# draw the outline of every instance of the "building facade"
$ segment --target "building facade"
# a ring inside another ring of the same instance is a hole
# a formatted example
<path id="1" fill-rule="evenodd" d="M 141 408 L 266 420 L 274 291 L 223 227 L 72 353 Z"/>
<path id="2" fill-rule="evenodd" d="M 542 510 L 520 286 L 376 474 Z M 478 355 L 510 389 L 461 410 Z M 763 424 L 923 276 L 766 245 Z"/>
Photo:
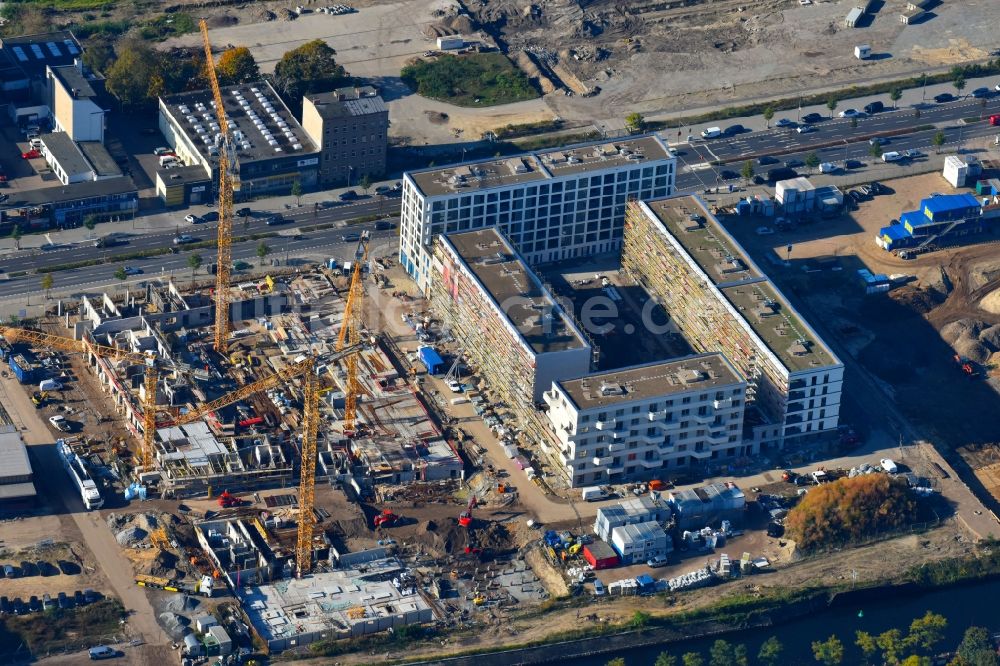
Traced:
<path id="1" fill-rule="evenodd" d="M 302 127 L 313 143 L 319 147 L 319 186 L 325 188 L 359 183 L 364 176 L 377 177 L 385 173 L 387 148 L 388 108 L 374 87 L 366 86 L 343 88 L 327 93 L 306 95 L 303 99 Z"/>
<path id="2" fill-rule="evenodd" d="M 525 154 L 446 167 L 409 172 L 404 175 L 400 229 L 400 263 L 426 293 L 433 273 L 432 260 L 434 240 L 443 234 L 497 226 L 530 264 L 541 263 L 619 250 L 627 200 L 669 196 L 675 188 L 675 159 L 666 145 L 654 134 Z"/>
<path id="3" fill-rule="evenodd" d="M 622 270 L 639 284 L 664 308 L 695 351 L 722 353 L 745 381 L 748 405 L 746 436 L 756 454 L 759 446 L 782 447 L 791 440 L 835 431 L 838 425 L 844 367 L 816 333 L 696 196 L 680 196 L 653 201 L 629 203 L 622 259 Z"/>
<path id="4" fill-rule="evenodd" d="M 742 437 L 746 384 L 722 354 L 714 353 L 648 364 L 554 382 L 543 398 L 548 405 L 547 418 L 558 444 L 561 461 L 574 486 L 614 483 L 670 473 L 705 460 L 723 461 L 753 454 L 752 447 L 743 445 Z"/>
<path id="5" fill-rule="evenodd" d="M 52 113 L 54 131 L 64 132 L 74 141 L 93 141 L 104 143 L 105 111 L 97 102 L 98 90 L 103 89 L 103 80 L 86 71 L 81 60 L 77 59 L 72 65 L 46 67 L 46 77 L 48 84 L 49 103 Z"/>

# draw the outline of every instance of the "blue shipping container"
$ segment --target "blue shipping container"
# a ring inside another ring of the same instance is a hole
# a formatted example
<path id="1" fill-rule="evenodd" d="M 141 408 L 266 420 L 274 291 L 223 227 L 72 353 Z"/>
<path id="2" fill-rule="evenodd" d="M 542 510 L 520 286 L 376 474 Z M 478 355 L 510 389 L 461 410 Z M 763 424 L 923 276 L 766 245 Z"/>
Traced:
<path id="1" fill-rule="evenodd" d="M 426 367 L 429 374 L 434 375 L 438 373 L 444 364 L 442 359 L 438 353 L 433 347 L 427 346 L 421 346 L 418 350 L 420 358 Z"/>
<path id="2" fill-rule="evenodd" d="M 20 383 L 24 384 L 33 382 L 35 376 L 34 368 L 22 355 L 12 355 L 9 359 L 9 366 Z"/>

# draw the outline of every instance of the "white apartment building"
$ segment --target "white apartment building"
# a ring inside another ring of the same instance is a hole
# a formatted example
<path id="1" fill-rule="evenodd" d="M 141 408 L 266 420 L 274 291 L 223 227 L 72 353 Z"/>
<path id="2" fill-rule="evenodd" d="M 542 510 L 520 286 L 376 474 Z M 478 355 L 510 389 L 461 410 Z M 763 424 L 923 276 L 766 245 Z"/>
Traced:
<path id="1" fill-rule="evenodd" d="M 400 263 L 425 293 L 432 278 L 433 242 L 443 234 L 497 226 L 530 265 L 612 251 L 621 248 L 626 201 L 670 196 L 675 190 L 676 161 L 665 144 L 655 135 L 644 135 L 411 172 L 404 174 L 400 226 Z"/>
<path id="2" fill-rule="evenodd" d="M 558 444 L 560 457 L 573 486 L 615 483 L 673 472 L 705 460 L 724 460 L 752 455 L 757 452 L 742 437 L 746 383 L 722 354 L 712 353 L 647 364 L 555 382 L 543 396 L 548 408 L 547 417 Z"/>

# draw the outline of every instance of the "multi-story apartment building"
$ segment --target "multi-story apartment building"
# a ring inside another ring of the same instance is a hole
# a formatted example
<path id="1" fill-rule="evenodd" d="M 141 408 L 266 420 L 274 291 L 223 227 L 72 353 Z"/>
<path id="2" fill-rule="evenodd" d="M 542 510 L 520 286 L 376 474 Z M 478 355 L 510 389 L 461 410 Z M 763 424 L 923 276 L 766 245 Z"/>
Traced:
<path id="1" fill-rule="evenodd" d="M 547 417 L 558 444 L 561 461 L 574 486 L 611 483 L 676 471 L 702 461 L 735 459 L 752 453 L 742 440 L 746 384 L 722 354 L 713 353 L 653 363 L 554 382 L 543 398 L 548 405 Z"/>
<path id="2" fill-rule="evenodd" d="M 409 172 L 404 176 L 400 228 L 400 263 L 425 293 L 429 290 L 434 240 L 443 234 L 496 226 L 530 264 L 534 264 L 619 250 L 627 200 L 657 198 L 672 194 L 675 186 L 675 160 L 669 149 L 655 134 L 599 142 L 451 166 Z"/>
<path id="3" fill-rule="evenodd" d="M 747 400 L 755 409 L 747 412 L 748 431 L 746 435 L 755 448 L 760 445 L 781 447 L 795 439 L 828 432 L 838 427 L 844 366 L 811 327 L 696 196 L 679 196 L 658 200 L 629 203 L 622 256 L 622 270 L 639 283 L 665 309 L 695 351 L 723 353 L 747 382 Z"/>
<path id="4" fill-rule="evenodd" d="M 312 141 L 320 148 L 319 179 L 320 188 L 356 184 L 365 176 L 376 177 L 385 173 L 387 146 L 388 108 L 374 87 L 368 86 L 340 88 L 328 93 L 306 95 L 303 99 L 302 126 Z"/>

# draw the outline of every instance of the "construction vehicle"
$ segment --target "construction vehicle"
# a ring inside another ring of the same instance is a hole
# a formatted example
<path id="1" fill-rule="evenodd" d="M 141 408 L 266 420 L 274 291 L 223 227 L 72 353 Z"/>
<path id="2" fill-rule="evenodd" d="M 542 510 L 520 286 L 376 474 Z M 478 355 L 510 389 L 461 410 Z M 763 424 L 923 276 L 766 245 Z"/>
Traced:
<path id="1" fill-rule="evenodd" d="M 375 528 L 384 527 L 389 527 L 395 525 L 400 518 L 399 516 L 389 509 L 385 509 L 379 514 L 374 517 L 373 524 Z"/>
<path id="2" fill-rule="evenodd" d="M 32 393 L 31 398 L 32 403 L 35 405 L 36 409 L 41 408 L 49 398 L 49 393 L 45 391 L 36 391 Z"/>
<path id="3" fill-rule="evenodd" d="M 213 593 L 214 581 L 211 576 L 202 576 L 198 582 L 194 583 L 188 583 L 168 578 L 139 574 L 135 576 L 135 581 L 138 586 L 143 587 L 173 592 L 192 594 L 197 594 L 202 596 L 211 597 Z"/>
<path id="4" fill-rule="evenodd" d="M 232 267 L 231 250 L 234 194 L 241 189 L 240 170 L 235 139 L 230 129 L 217 74 L 206 21 L 202 19 L 199 23 L 206 60 L 206 70 L 213 94 L 220 141 L 218 156 L 219 183 L 218 188 L 218 214 L 215 309 L 214 349 L 221 354 L 225 354 L 230 331 L 229 285 Z"/>
<path id="5" fill-rule="evenodd" d="M 472 511 L 477 505 L 477 500 L 475 495 L 472 495 L 469 500 L 465 511 L 462 512 L 459 517 L 459 525 L 463 527 L 470 527 L 472 523 Z"/>
<path id="6" fill-rule="evenodd" d="M 965 357 L 955 354 L 953 359 L 965 375 L 970 378 L 974 378 L 978 377 L 979 373 L 973 361 Z"/>
<path id="7" fill-rule="evenodd" d="M 245 501 L 229 493 L 226 489 L 218 498 L 218 503 L 221 508 L 232 508 L 242 506 Z"/>

